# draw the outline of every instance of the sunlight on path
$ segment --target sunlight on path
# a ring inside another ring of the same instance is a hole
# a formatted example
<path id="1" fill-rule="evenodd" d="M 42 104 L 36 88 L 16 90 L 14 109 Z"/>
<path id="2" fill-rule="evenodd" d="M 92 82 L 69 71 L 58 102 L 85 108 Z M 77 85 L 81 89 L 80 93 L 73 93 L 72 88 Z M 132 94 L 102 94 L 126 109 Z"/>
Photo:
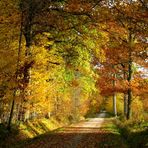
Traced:
<path id="1" fill-rule="evenodd" d="M 84 127 L 90 128 L 90 130 L 96 128 L 100 128 L 104 122 L 104 121 L 110 119 L 105 117 L 107 117 L 107 113 L 106 112 L 102 112 L 96 115 L 98 117 L 94 118 L 89 118 L 88 121 L 85 121 L 71 125 L 69 128 L 72 127 L 74 128 L 75 127 L 83 128 Z"/>
<path id="2" fill-rule="evenodd" d="M 80 144 L 85 138 L 84 132 L 85 133 L 97 133 L 99 128 L 100 128 L 103 123 L 105 119 L 103 118 L 91 118 L 87 121 L 82 122 L 69 126 L 71 127 L 66 127 L 63 132 L 66 133 L 78 133 L 78 135 L 75 135 L 71 140 L 71 148 L 76 148 L 80 147 L 81 144 Z"/>
<path id="3" fill-rule="evenodd" d="M 88 121 L 82 121 L 78 123 L 73 124 L 70 126 L 62 128 L 62 129 L 51 134 L 50 133 L 48 134 L 43 135 L 41 138 L 36 139 L 29 144 L 24 147 L 25 148 L 119 148 L 119 147 L 123 148 L 127 148 L 127 147 L 124 142 L 120 135 L 111 131 L 107 130 L 107 125 L 109 124 L 113 124 L 112 122 L 112 118 L 107 118 L 107 115 L 104 111 L 103 113 L 97 114 L 96 118 L 90 118 L 86 120 Z"/>
<path id="4" fill-rule="evenodd" d="M 77 124 L 76 124 L 71 127 L 101 127 L 101 126 L 104 121 L 104 119 L 102 118 L 94 118 L 92 119 L 91 119 L 88 121 Z"/>

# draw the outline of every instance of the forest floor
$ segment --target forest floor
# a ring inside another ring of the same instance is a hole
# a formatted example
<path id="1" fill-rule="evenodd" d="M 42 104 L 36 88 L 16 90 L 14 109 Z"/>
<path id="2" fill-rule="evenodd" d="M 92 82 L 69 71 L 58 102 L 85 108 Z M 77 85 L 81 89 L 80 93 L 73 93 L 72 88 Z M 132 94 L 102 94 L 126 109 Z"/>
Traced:
<path id="1" fill-rule="evenodd" d="M 70 125 L 71 126 L 60 128 L 51 133 L 47 133 L 30 140 L 28 140 L 19 145 L 14 145 L 10 147 L 33 148 L 127 148 L 127 146 L 125 142 L 119 132 L 118 129 L 113 122 L 114 118 L 108 118 L 106 113 L 100 113 L 94 118 L 90 118 L 85 121 L 82 121 L 78 123 Z"/>

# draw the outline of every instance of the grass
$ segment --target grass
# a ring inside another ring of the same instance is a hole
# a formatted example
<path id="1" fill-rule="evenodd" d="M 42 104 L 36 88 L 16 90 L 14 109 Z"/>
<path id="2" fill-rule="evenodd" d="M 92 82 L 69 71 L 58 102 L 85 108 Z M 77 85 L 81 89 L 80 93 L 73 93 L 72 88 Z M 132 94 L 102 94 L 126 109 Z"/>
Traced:
<path id="1" fill-rule="evenodd" d="M 22 133 L 27 134 L 25 135 L 29 138 L 32 138 L 36 136 L 40 135 L 55 129 L 62 126 L 62 124 L 57 122 L 57 121 L 53 119 L 49 120 L 44 118 L 42 119 L 36 120 L 29 122 L 31 121 L 26 122 L 25 124 L 21 124 L 19 128 L 19 129 Z"/>
<path id="2" fill-rule="evenodd" d="M 54 130 L 59 128 L 63 126 L 63 124 L 58 122 L 54 119 L 51 119 L 51 120 L 43 118 L 44 119 L 33 120 L 35 121 L 29 121 L 24 123 L 20 123 L 20 125 L 18 126 L 14 125 L 12 126 L 12 130 L 13 131 L 9 132 L 4 125 L 0 124 L 0 147 L 4 147 L 6 148 L 12 145 L 17 147 L 21 141 L 26 142 L 26 140 L 31 139 L 35 137 L 46 133 Z"/>
<path id="3" fill-rule="evenodd" d="M 65 128 L 59 128 L 51 132 L 47 132 L 46 134 L 43 134 L 32 139 L 24 141 L 17 146 L 21 147 L 25 147 L 29 146 L 33 147 L 34 146 L 39 147 L 43 147 L 43 143 L 45 146 L 46 147 L 52 147 L 52 145 L 59 147 L 61 146 L 61 148 L 68 147 L 70 148 L 73 147 L 73 139 L 77 139 L 78 134 L 81 138 L 81 140 L 79 141 L 77 141 L 79 145 L 79 147 L 87 147 L 85 146 L 92 147 L 92 148 L 97 146 L 96 145 L 101 148 L 108 147 L 113 147 L 115 148 L 119 146 L 120 144 L 123 148 L 127 148 L 119 132 L 117 127 L 112 121 L 112 119 L 106 119 L 101 128 L 96 130 L 98 130 L 98 132 L 83 133 L 83 132 L 78 133 L 76 132 L 77 130 L 69 133 L 65 132 Z M 69 143 L 69 146 L 66 145 Z"/>
<path id="4" fill-rule="evenodd" d="M 124 138 L 127 142 L 130 148 L 137 148 L 142 147 L 140 148 L 148 147 L 148 122 L 144 122 L 138 123 L 134 122 L 131 120 L 130 120 L 126 122 L 117 121 L 116 125 L 118 126 L 119 130 L 119 131 Z"/>
<path id="5" fill-rule="evenodd" d="M 61 135 L 58 135 L 59 131 L 64 131 L 64 128 L 62 128 L 63 124 L 58 122 L 54 119 L 51 119 L 51 120 L 43 118 L 44 119 L 33 120 L 35 121 L 29 121 L 23 124 L 21 123 L 19 127 L 13 126 L 12 131 L 10 134 L 6 129 L 4 125 L 0 125 L 0 147 L 11 148 L 12 146 L 16 148 L 22 146 L 30 144 L 28 143 L 33 143 L 33 144 L 37 141 L 41 141 L 49 137 L 52 135 L 59 137 Z M 120 121 L 113 118 L 108 118 L 110 119 L 105 119 L 104 122 L 100 128 L 100 129 L 104 135 L 100 135 L 101 136 L 110 138 L 106 141 L 110 142 L 110 140 L 113 141 L 117 141 L 114 144 L 118 145 L 119 141 L 124 141 L 122 142 L 128 144 L 130 148 L 148 147 L 148 122 L 136 123 L 131 121 L 125 122 L 124 123 Z M 92 136 L 93 138 L 94 134 L 93 132 Z M 91 137 L 91 135 L 85 135 Z M 70 135 L 64 135 L 68 137 Z M 124 140 L 121 140 L 123 136 Z M 107 133 L 110 135 L 105 135 Z M 111 143 L 107 143 L 108 145 Z"/>

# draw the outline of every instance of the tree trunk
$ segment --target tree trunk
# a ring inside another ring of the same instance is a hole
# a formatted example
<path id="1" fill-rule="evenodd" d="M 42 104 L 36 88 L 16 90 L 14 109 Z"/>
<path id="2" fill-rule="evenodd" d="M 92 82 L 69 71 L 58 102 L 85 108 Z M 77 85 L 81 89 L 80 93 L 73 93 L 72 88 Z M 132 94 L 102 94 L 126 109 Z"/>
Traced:
<path id="1" fill-rule="evenodd" d="M 127 98 L 127 94 L 125 92 L 124 97 L 124 117 L 128 116 L 127 115 L 127 104 L 128 106 Z"/>
<path id="2" fill-rule="evenodd" d="M 129 54 L 128 69 L 128 76 L 127 81 L 128 79 L 129 87 L 127 93 L 128 94 L 127 101 L 128 105 L 127 103 L 127 117 L 126 115 L 127 120 L 130 119 L 131 115 L 131 109 L 132 95 L 131 83 L 132 75 L 132 45 L 133 41 L 132 34 L 131 30 L 129 30 Z"/>
<path id="3" fill-rule="evenodd" d="M 127 119 L 130 119 L 131 115 L 131 109 L 132 95 L 132 90 L 130 89 L 128 89 L 128 100 L 127 105 L 128 103 L 127 110 Z"/>
<path id="4" fill-rule="evenodd" d="M 127 93 L 128 97 L 127 97 L 127 116 L 126 117 L 127 119 L 130 119 L 130 116 L 131 116 L 131 102 L 132 102 L 131 78 L 132 79 L 132 62 L 130 57 L 130 61 L 129 61 L 129 69 L 128 69 L 128 73 L 129 75 L 128 76 L 129 87 Z M 131 57 L 131 56 L 130 56 Z"/>
<path id="5" fill-rule="evenodd" d="M 23 121 L 25 118 L 25 113 L 27 108 L 25 107 L 25 103 L 26 105 L 28 98 L 27 100 L 28 93 L 30 96 L 30 92 L 27 90 L 26 89 L 28 86 L 30 82 L 31 70 L 31 68 L 34 63 L 34 60 L 33 62 L 31 53 L 32 37 L 32 22 L 34 17 L 33 12 L 34 11 L 32 5 L 33 5 L 33 1 L 32 0 L 28 0 L 30 1 L 26 4 L 27 3 L 24 3 L 23 8 L 25 10 L 24 14 L 25 12 L 25 17 L 23 27 L 23 32 L 25 39 L 26 43 L 26 47 L 25 56 L 26 56 L 25 61 L 23 67 L 23 77 L 22 86 L 23 84 L 22 93 L 22 102 L 21 106 L 22 104 L 21 115 L 21 120 Z"/>
<path id="6" fill-rule="evenodd" d="M 128 104 L 127 99 L 127 92 L 125 92 L 124 95 L 124 115 L 125 119 L 127 115 L 127 108 Z M 123 66 L 124 70 L 123 79 L 126 80 L 127 78 L 125 67 L 124 63 L 122 66 Z"/>
<path id="7" fill-rule="evenodd" d="M 114 92 L 113 95 L 113 113 L 116 118 L 117 115 L 117 111 L 116 100 L 116 96 L 115 87 L 116 83 L 115 78 L 116 78 L 116 74 L 114 72 L 113 76 L 113 80 L 114 78 L 113 83 Z M 114 68 L 114 67 L 113 66 L 113 68 Z"/>
<path id="8" fill-rule="evenodd" d="M 113 97 L 113 111 L 115 118 L 117 116 L 117 112 L 116 99 L 116 94 L 114 92 Z"/>
<path id="9" fill-rule="evenodd" d="M 17 81 L 19 73 L 20 62 L 21 58 L 20 60 L 21 52 L 21 47 L 22 39 L 23 29 L 22 31 L 23 27 L 22 29 L 23 25 L 23 13 L 22 11 L 21 18 L 20 31 L 19 40 L 18 49 L 18 53 L 16 67 L 15 79 L 15 83 L 18 83 L 18 79 Z M 8 121 L 7 129 L 10 131 L 11 129 L 11 124 L 13 116 L 15 102 L 16 92 L 19 86 L 18 86 L 14 88 L 13 97 L 12 103 L 10 111 L 10 115 Z"/>
<path id="10" fill-rule="evenodd" d="M 23 107 L 23 96 L 21 95 L 19 104 L 18 117 L 18 121 L 22 121 L 22 117 Z"/>
<path id="11" fill-rule="evenodd" d="M 13 116 L 14 107 L 15 103 L 15 99 L 16 91 L 15 89 L 13 96 L 12 104 L 11 107 L 10 114 L 7 127 L 8 130 L 11 131 L 11 124 Z"/>

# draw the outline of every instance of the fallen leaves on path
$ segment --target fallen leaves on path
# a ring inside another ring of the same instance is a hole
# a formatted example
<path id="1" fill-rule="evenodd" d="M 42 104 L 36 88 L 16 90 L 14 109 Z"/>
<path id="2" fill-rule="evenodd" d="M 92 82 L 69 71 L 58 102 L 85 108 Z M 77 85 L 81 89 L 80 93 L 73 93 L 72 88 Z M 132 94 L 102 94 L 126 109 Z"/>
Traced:
<path id="1" fill-rule="evenodd" d="M 85 122 L 81 122 L 77 124 L 71 125 L 73 126 L 66 127 L 61 131 L 57 131 L 54 133 L 50 134 L 46 134 L 34 139 L 25 145 L 24 148 L 120 148 L 126 148 L 126 146 L 123 141 L 120 135 L 120 134 L 109 131 L 105 129 L 105 126 L 102 130 L 101 127 L 105 124 L 107 124 L 104 122 L 110 122 L 112 121 L 105 120 L 98 118 L 94 118 L 96 119 L 90 119 L 90 120 Z"/>

